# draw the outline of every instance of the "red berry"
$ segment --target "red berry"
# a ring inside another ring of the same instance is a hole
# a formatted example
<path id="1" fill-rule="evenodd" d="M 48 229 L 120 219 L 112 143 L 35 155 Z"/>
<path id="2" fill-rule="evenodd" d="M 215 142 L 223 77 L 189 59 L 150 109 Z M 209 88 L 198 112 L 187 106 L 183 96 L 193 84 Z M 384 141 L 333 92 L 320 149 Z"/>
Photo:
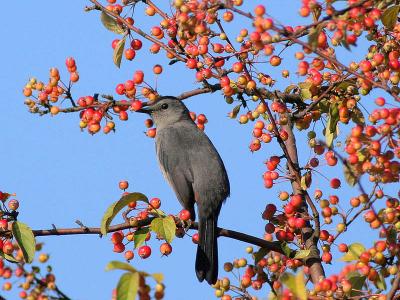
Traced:
<path id="1" fill-rule="evenodd" d="M 125 245 L 122 243 L 116 243 L 118 244 L 114 244 L 114 246 L 113 251 L 117 253 L 121 253 L 125 251 Z"/>
<path id="2" fill-rule="evenodd" d="M 116 88 L 116 93 L 119 95 L 123 95 L 125 92 L 125 88 L 124 84 L 121 83 L 117 85 Z"/>
<path id="3" fill-rule="evenodd" d="M 126 251 L 124 255 L 125 259 L 129 260 L 128 261 L 133 259 L 134 257 L 134 252 L 130 250 Z"/>
<path id="4" fill-rule="evenodd" d="M 195 69 L 197 66 L 197 60 L 192 58 L 191 58 L 187 60 L 186 64 L 189 69 Z"/>
<path id="5" fill-rule="evenodd" d="M 65 63 L 66 63 L 67 68 L 72 68 L 76 65 L 75 61 L 73 57 L 69 57 L 67 58 Z"/>
<path id="6" fill-rule="evenodd" d="M 268 204 L 266 207 L 264 212 L 262 216 L 264 220 L 270 220 L 273 216 L 275 213 L 277 209 L 275 205 L 273 204 Z"/>
<path id="7" fill-rule="evenodd" d="M 304 228 L 306 224 L 306 221 L 302 218 L 296 218 L 295 223 L 295 227 L 299 229 Z"/>
<path id="8" fill-rule="evenodd" d="M 151 128 L 147 130 L 146 135 L 151 138 L 154 138 L 156 135 L 156 128 Z"/>
<path id="9" fill-rule="evenodd" d="M 280 230 L 276 232 L 276 238 L 280 241 L 285 241 L 287 237 L 286 231 Z"/>
<path id="10" fill-rule="evenodd" d="M 168 256 L 172 251 L 172 246 L 168 243 L 165 243 L 161 244 L 160 249 L 160 253 L 161 251 L 162 255 Z"/>
<path id="11" fill-rule="evenodd" d="M 120 181 L 119 184 L 119 188 L 122 190 L 126 190 L 129 186 L 129 185 L 128 181 L 124 180 L 122 181 Z"/>
<path id="12" fill-rule="evenodd" d="M 143 71 L 142 71 L 139 70 L 134 73 L 133 80 L 135 84 L 140 84 L 142 83 L 144 79 L 144 75 Z"/>
<path id="13" fill-rule="evenodd" d="M 125 50 L 125 58 L 128 60 L 133 60 L 135 58 L 136 54 L 135 50 L 131 48 L 129 48 Z"/>
<path id="14" fill-rule="evenodd" d="M 270 223 L 267 223 L 265 226 L 265 232 L 269 233 L 270 234 L 274 233 L 275 229 L 275 228 L 274 224 Z"/>
<path id="15" fill-rule="evenodd" d="M 138 111 L 138 110 L 142 109 L 143 105 L 142 101 L 138 100 L 134 100 L 131 105 L 131 107 L 134 111 Z"/>
<path id="16" fill-rule="evenodd" d="M 347 252 L 348 250 L 348 246 L 346 244 L 342 243 L 338 245 L 338 250 L 341 252 Z"/>
<path id="17" fill-rule="evenodd" d="M 126 111 L 120 111 L 119 114 L 119 119 L 123 121 L 129 120 L 128 119 L 128 115 Z"/>
<path id="18" fill-rule="evenodd" d="M 194 234 L 193 234 L 192 238 L 192 242 L 196 244 L 198 244 L 199 240 L 199 235 L 200 234 L 196 233 Z"/>
<path id="19" fill-rule="evenodd" d="M 142 44 L 141 40 L 137 39 L 133 39 L 131 42 L 131 47 L 135 50 L 140 50 L 142 48 Z"/>
<path id="20" fill-rule="evenodd" d="M 188 221 L 191 217 L 191 215 L 189 211 L 185 209 L 181 210 L 179 214 L 179 218 L 184 221 Z"/>
<path id="21" fill-rule="evenodd" d="M 122 242 L 124 237 L 124 235 L 120 232 L 114 232 L 111 237 L 111 240 L 113 244 L 117 244 Z"/>
<path id="22" fill-rule="evenodd" d="M 10 241 L 6 241 L 4 244 L 2 249 L 4 253 L 11 255 L 14 249 L 13 245 Z"/>
<path id="23" fill-rule="evenodd" d="M 281 58 L 278 56 L 272 56 L 270 59 L 270 64 L 273 66 L 279 66 L 281 63 Z"/>
<path id="24" fill-rule="evenodd" d="M 160 208 L 161 204 L 161 200 L 158 198 L 153 198 L 150 200 L 150 204 L 151 208 L 157 209 Z"/>
<path id="25" fill-rule="evenodd" d="M 323 262 L 327 263 L 331 263 L 332 259 L 332 254 L 329 252 L 323 252 L 322 256 L 321 258 Z"/>
<path id="26" fill-rule="evenodd" d="M 144 259 L 148 258 L 151 254 L 151 248 L 149 246 L 145 245 L 140 247 L 139 247 L 138 251 L 138 255 L 143 259 Z"/>
<path id="27" fill-rule="evenodd" d="M 118 44 L 120 40 L 118 39 L 114 39 L 112 42 L 112 47 L 114 50 L 117 44 Z"/>
<path id="28" fill-rule="evenodd" d="M 5 219 L 1 219 L 0 222 L 0 229 L 7 230 L 8 228 L 8 221 Z"/>
<path id="29" fill-rule="evenodd" d="M 335 189 L 338 189 L 340 187 L 341 183 L 341 181 L 337 178 L 333 178 L 332 180 L 331 178 L 330 185 L 331 187 Z"/>

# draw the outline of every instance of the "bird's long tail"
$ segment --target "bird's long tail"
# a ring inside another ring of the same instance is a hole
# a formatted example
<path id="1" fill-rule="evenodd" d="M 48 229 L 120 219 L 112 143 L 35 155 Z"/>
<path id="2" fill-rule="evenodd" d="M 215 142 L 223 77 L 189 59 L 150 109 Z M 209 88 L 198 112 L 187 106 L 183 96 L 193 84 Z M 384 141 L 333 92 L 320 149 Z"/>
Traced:
<path id="1" fill-rule="evenodd" d="M 206 218 L 199 216 L 198 225 L 199 241 L 197 250 L 195 268 L 197 277 L 199 281 L 203 281 L 205 279 L 210 285 L 216 283 L 218 276 L 218 257 L 217 234 L 217 217 L 213 216 Z"/>

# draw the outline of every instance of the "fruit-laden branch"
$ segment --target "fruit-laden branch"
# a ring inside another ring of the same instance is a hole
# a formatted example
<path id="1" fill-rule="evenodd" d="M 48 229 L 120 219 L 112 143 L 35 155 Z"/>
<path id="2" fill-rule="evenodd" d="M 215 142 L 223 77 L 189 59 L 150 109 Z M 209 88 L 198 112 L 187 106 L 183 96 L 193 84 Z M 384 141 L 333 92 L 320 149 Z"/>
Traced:
<path id="1" fill-rule="evenodd" d="M 298 167 L 298 154 L 296 141 L 293 129 L 293 125 L 291 119 L 289 118 L 288 124 L 282 127 L 288 134 L 288 138 L 285 142 L 285 146 L 288 152 L 288 155 L 296 168 L 294 168 L 288 164 L 288 168 L 290 172 L 290 175 L 295 176 L 296 180 L 291 180 L 292 189 L 295 194 L 301 194 L 303 198 L 303 202 L 301 209 L 303 212 L 309 214 L 308 209 L 309 207 L 312 212 L 312 216 L 314 223 L 314 228 L 308 221 L 306 227 L 301 230 L 302 238 L 306 248 L 310 250 L 310 254 L 306 259 L 306 264 L 310 269 L 310 273 L 311 279 L 314 284 L 318 282 L 326 276 L 321 262 L 320 253 L 318 249 L 318 243 L 320 232 L 320 223 L 318 210 L 307 191 L 301 188 L 301 172 Z"/>
<path id="2" fill-rule="evenodd" d="M 304 30 L 294 33 L 287 32 L 286 29 L 277 27 L 278 26 L 272 26 L 271 30 L 272 29 L 283 36 L 288 40 L 305 48 L 310 50 L 320 57 L 330 62 L 342 70 L 347 72 L 369 83 L 374 87 L 379 88 L 383 90 L 392 96 L 396 101 L 400 101 L 400 97 L 388 86 L 382 83 L 373 80 L 362 74 L 357 72 L 346 66 L 340 62 L 333 56 L 331 56 L 318 49 L 313 49 L 308 43 L 301 40 L 299 38 L 304 36 Z M 245 17 L 255 21 L 254 17 L 251 13 L 245 12 L 241 10 L 226 4 L 221 4 L 223 8 L 229 9 Z M 345 13 L 353 7 L 349 6 L 348 8 L 336 12 L 335 17 Z M 356 3 L 354 7 L 361 6 L 368 1 L 361 1 L 358 3 Z M 308 29 L 314 25 L 312 24 L 304 28 Z M 325 19 L 329 20 L 330 18 Z"/>
<path id="3" fill-rule="evenodd" d="M 263 248 L 286 255 L 286 254 L 280 242 L 270 242 L 257 237 L 252 236 L 247 234 L 232 230 L 218 227 L 218 236 L 221 236 L 233 239 L 252 244 L 259 247 Z M 101 229 L 97 227 L 90 227 L 82 226 L 78 228 L 60 228 L 53 227 L 53 229 L 45 229 L 33 230 L 33 234 L 36 236 L 50 236 L 71 235 L 92 234 L 96 234 L 101 235 Z M 112 226 L 110 226 L 108 232 L 114 232 L 123 230 L 133 228 L 137 229 L 142 227 L 149 226 L 151 222 L 154 218 L 148 218 L 143 220 L 138 221 L 138 223 L 133 226 L 128 223 L 123 223 Z M 192 222 L 189 227 L 191 229 L 197 230 L 198 226 L 197 222 Z M 289 256 L 294 257 L 296 251 L 292 251 Z M 178 223 L 177 226 L 179 228 L 183 228 L 183 225 Z"/>
<path id="4" fill-rule="evenodd" d="M 82 107 L 84 106 L 73 106 L 65 108 L 60 108 L 59 111 L 61 113 L 72 113 L 81 111 L 91 107 L 94 108 L 98 108 L 102 107 L 107 106 L 107 108 L 111 108 L 114 106 L 126 106 L 127 104 L 126 102 L 113 100 L 113 97 L 106 95 L 99 95 L 107 101 L 97 102 L 88 106 Z M 184 92 L 176 96 L 179 100 L 184 100 L 194 96 L 200 95 L 201 94 L 212 93 L 218 90 L 221 90 L 221 84 L 214 84 L 206 87 L 194 89 L 189 91 Z M 40 115 L 44 115 L 50 113 L 50 108 L 42 111 L 38 112 Z"/>
<path id="5" fill-rule="evenodd" d="M 132 31 L 133 31 L 141 36 L 146 39 L 156 44 L 157 44 L 166 51 L 175 57 L 177 60 L 181 61 L 185 61 L 185 58 L 179 55 L 173 50 L 163 43 L 142 31 L 142 30 L 130 24 L 123 18 L 117 14 L 107 9 L 97 1 L 95 0 L 90 0 L 95 6 L 95 8 L 101 11 L 109 16 L 113 18 L 122 24 L 127 28 Z"/>
<path id="6" fill-rule="evenodd" d="M 335 18 L 336 17 L 341 16 L 345 14 L 351 10 L 351 9 L 361 7 L 370 0 L 362 0 L 347 7 L 341 10 L 336 10 L 331 14 L 326 16 L 320 20 L 316 21 L 315 22 L 308 25 L 303 26 L 303 30 L 296 32 L 296 37 L 301 37 L 308 34 L 308 29 L 315 27 L 314 28 L 323 23 L 331 20 Z M 221 3 L 220 5 L 221 9 L 228 9 L 241 15 L 248 18 L 254 18 L 254 17 L 251 13 L 245 12 L 241 10 L 234 7 L 232 3 L 226 2 L 228 3 Z"/>

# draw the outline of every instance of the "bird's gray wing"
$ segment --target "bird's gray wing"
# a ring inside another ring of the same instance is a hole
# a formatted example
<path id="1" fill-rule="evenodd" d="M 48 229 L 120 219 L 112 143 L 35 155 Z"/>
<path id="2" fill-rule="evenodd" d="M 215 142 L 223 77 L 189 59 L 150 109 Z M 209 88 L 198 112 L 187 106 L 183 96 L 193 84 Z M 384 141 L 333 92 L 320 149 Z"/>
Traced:
<path id="1" fill-rule="evenodd" d="M 195 219 L 194 204 L 194 194 L 192 185 L 193 181 L 193 175 L 191 172 L 190 168 L 187 164 L 189 160 L 186 151 L 180 151 L 180 147 L 186 142 L 182 140 L 184 138 L 179 131 L 173 128 L 169 128 L 168 130 L 161 130 L 157 132 L 156 143 L 156 149 L 160 167 L 164 176 L 174 191 L 182 206 L 186 209 L 190 211 L 192 219 Z"/>

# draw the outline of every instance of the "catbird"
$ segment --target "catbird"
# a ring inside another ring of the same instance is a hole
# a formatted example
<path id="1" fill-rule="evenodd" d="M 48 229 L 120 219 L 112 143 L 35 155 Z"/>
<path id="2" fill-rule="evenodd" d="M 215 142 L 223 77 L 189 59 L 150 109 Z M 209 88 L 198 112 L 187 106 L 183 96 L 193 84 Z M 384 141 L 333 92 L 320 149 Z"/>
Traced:
<path id="1" fill-rule="evenodd" d="M 170 96 L 166 96 L 149 103 L 139 111 L 150 114 L 157 128 L 155 140 L 156 144 L 156 150 L 160 167 L 164 176 L 174 191 L 182 206 L 191 213 L 191 220 L 195 220 L 194 204 L 197 203 L 199 240 L 197 250 L 195 268 L 196 274 L 199 281 L 205 280 L 210 284 L 214 284 L 218 276 L 217 222 L 222 204 L 229 195 L 230 191 L 229 180 L 222 159 L 212 143 L 202 130 L 198 128 L 191 118 L 187 107 L 177 98 Z"/>

